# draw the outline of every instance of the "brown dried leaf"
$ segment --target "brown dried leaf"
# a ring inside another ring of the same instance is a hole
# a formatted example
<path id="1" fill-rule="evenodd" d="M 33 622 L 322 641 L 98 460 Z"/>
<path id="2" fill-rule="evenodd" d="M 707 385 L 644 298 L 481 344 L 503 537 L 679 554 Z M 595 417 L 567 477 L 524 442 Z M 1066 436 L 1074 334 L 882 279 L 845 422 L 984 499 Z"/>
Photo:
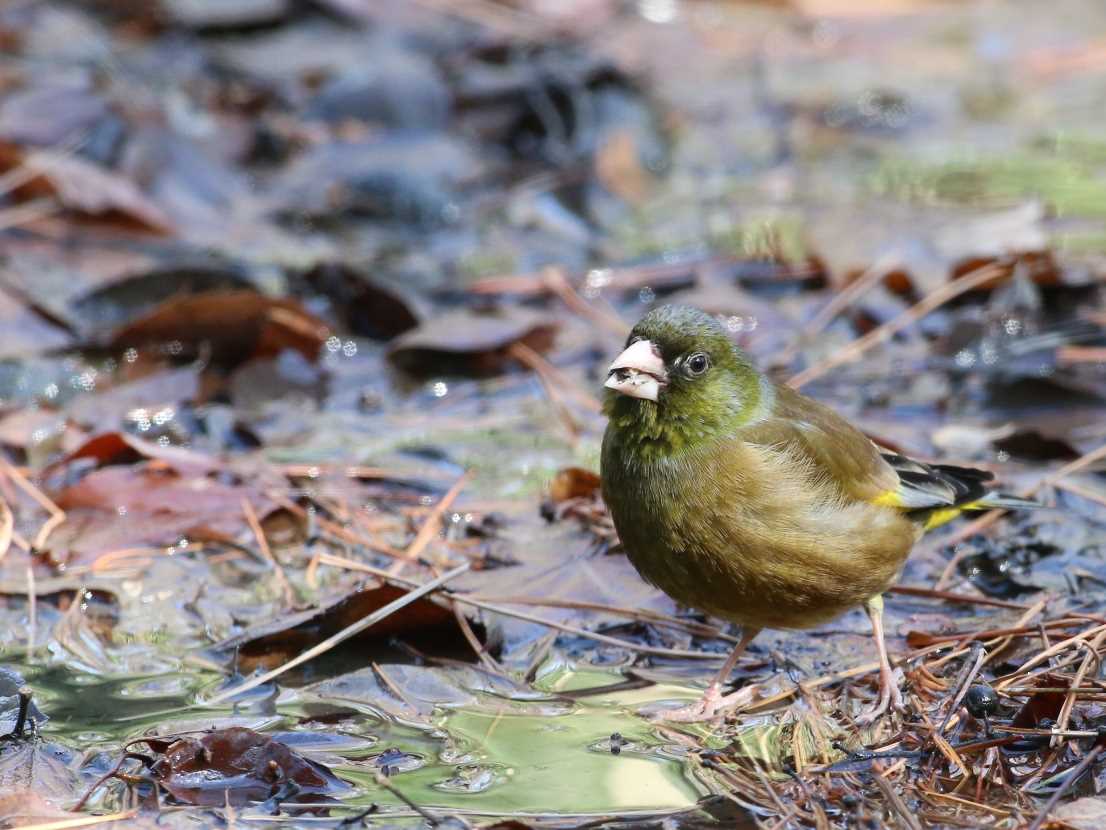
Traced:
<path id="1" fill-rule="evenodd" d="M 610 134 L 598 149 L 595 158 L 595 172 L 597 177 L 607 190 L 629 203 L 635 205 L 641 203 L 647 195 L 652 178 L 647 169 L 643 166 L 633 132 L 627 129 L 621 129 Z"/>
<path id="2" fill-rule="evenodd" d="M 262 801 L 276 794 L 288 783 L 296 785 L 295 798 L 304 795 L 331 795 L 347 790 L 348 786 L 321 764 L 304 758 L 281 742 L 247 728 L 231 727 L 205 734 L 202 738 L 183 737 L 165 748 L 163 757 L 154 768 L 162 786 L 178 800 L 187 804 L 207 806 L 241 806 L 254 801 Z"/>
<path id="3" fill-rule="evenodd" d="M 417 375 L 452 373 L 477 374 L 493 374 L 503 370 L 512 359 L 507 353 L 513 344 L 522 343 L 539 352 L 545 352 L 552 344 L 558 324 L 548 317 L 518 308 L 501 308 L 487 311 L 460 310 L 446 313 L 430 320 L 400 337 L 389 350 L 389 357 L 400 368 Z"/>
<path id="4" fill-rule="evenodd" d="M 210 472 L 220 467 L 219 462 L 209 456 L 180 447 L 166 446 L 145 440 L 126 433 L 113 431 L 99 434 L 89 439 L 64 458 L 48 468 L 47 473 L 76 460 L 83 459 L 94 459 L 98 466 L 129 464 L 143 460 L 157 460 L 167 463 L 179 471 Z"/>
<path id="5" fill-rule="evenodd" d="M 550 496 L 553 502 L 557 504 L 573 498 L 589 498 L 598 492 L 600 485 L 600 478 L 598 474 L 580 467 L 568 467 L 557 472 L 550 485 Z"/>
<path id="6" fill-rule="evenodd" d="M 408 592 L 389 583 L 374 587 L 360 589 L 304 612 L 263 623 L 215 646 L 215 651 L 236 653 L 240 670 L 249 670 L 258 667 L 269 669 L 281 664 L 306 649 L 376 611 Z M 363 655 L 365 644 L 373 641 L 387 643 L 391 638 L 400 637 L 420 648 L 427 647 L 434 651 L 453 650 L 464 643 L 453 612 L 433 599 L 423 598 L 412 603 L 381 621 L 351 641 L 360 644 Z"/>
<path id="7" fill-rule="evenodd" d="M 14 191 L 21 198 L 53 197 L 70 210 L 94 217 L 121 220 L 152 232 L 168 234 L 173 232 L 173 223 L 163 210 L 141 191 L 134 182 L 118 173 L 104 169 L 82 158 L 43 150 L 27 151 L 11 143 L 0 142 L 0 169 L 7 170 L 22 166 L 31 177 Z"/>
<path id="8" fill-rule="evenodd" d="M 161 460 L 129 466 L 108 466 L 91 472 L 76 483 L 53 494 L 56 504 L 67 512 L 67 521 L 50 536 L 53 561 L 70 563 L 122 548 L 173 545 L 181 539 L 229 539 L 244 531 L 247 525 L 242 509 L 242 499 L 248 499 L 260 515 L 265 515 L 272 507 L 271 503 L 255 489 L 247 485 L 226 484 L 196 470 L 184 470 L 171 467 Z"/>
<path id="9" fill-rule="evenodd" d="M 213 360 L 225 366 L 238 365 L 253 357 L 274 357 L 287 348 L 297 351 L 313 362 L 330 333 L 326 323 L 308 312 L 296 300 L 270 297 L 251 291 L 226 291 L 174 298 L 164 302 L 147 314 L 117 329 L 110 339 L 111 347 L 118 348 L 177 343 L 191 351 L 197 351 L 202 344 L 211 348 Z"/>

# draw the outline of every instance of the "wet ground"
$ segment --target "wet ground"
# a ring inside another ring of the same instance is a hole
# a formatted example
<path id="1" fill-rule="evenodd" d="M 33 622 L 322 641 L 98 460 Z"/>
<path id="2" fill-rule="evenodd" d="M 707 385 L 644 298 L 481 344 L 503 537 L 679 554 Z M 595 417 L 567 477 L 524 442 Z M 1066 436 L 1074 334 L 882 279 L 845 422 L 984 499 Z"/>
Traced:
<path id="1" fill-rule="evenodd" d="M 1101 655 L 1106 433 L 1105 148 L 1106 10 L 1094 2 L 679 2 L 675 0 L 538 2 L 321 0 L 25 2 L 0 6 L 0 673 L 0 732 L 16 727 L 21 686 L 31 688 L 37 736 L 0 741 L 0 823 L 48 823 L 70 808 L 183 827 L 233 821 L 335 827 L 346 821 L 546 825 L 769 826 L 1022 826 L 1059 790 L 1071 826 L 1093 826 L 1101 772 L 1073 779 L 1101 715 L 1101 669 L 1059 650 L 1036 676 L 1026 664 L 1066 635 Z M 920 458 L 981 466 L 1052 508 L 975 527 L 955 523 L 922 542 L 887 604 L 890 647 L 904 662 L 912 713 L 863 732 L 851 722 L 874 682 L 868 625 L 859 610 L 811 634 L 765 632 L 734 679 L 761 684 L 762 708 L 711 726 L 664 726 L 642 715 L 697 695 L 735 634 L 656 593 L 626 563 L 596 492 L 602 371 L 642 312 L 665 301 L 691 302 L 717 315 L 766 370 L 843 411 L 880 444 Z M 957 713 L 943 745 L 931 738 L 970 668 L 969 640 L 988 642 L 983 676 L 1004 693 L 993 720 L 1016 729 L 1068 727 L 1057 746 L 949 750 L 986 736 L 979 720 Z M 439 594 L 398 609 L 355 638 L 286 666 L 416 586 L 467 563 Z M 273 765 L 228 772 L 240 741 Z"/>

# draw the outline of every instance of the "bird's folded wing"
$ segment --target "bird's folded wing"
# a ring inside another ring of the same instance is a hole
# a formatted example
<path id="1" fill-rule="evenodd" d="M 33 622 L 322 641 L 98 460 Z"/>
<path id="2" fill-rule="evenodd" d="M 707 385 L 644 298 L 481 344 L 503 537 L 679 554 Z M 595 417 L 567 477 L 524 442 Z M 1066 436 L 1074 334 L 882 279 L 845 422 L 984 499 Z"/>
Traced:
<path id="1" fill-rule="evenodd" d="M 834 411 L 785 387 L 777 387 L 771 416 L 744 428 L 740 437 L 747 442 L 776 448 L 784 451 L 798 469 L 802 469 L 815 480 L 832 480 L 839 492 L 859 501 L 873 502 L 888 492 L 896 489 L 901 484 L 895 471 L 869 439 Z"/>
<path id="2" fill-rule="evenodd" d="M 947 465 L 928 465 L 903 456 L 891 453 L 883 453 L 882 457 L 892 468 L 898 476 L 898 486 L 875 498 L 876 503 L 911 511 L 933 508 L 960 506 L 976 502 L 986 495 L 985 483 L 994 477 L 991 473 L 974 469 Z"/>

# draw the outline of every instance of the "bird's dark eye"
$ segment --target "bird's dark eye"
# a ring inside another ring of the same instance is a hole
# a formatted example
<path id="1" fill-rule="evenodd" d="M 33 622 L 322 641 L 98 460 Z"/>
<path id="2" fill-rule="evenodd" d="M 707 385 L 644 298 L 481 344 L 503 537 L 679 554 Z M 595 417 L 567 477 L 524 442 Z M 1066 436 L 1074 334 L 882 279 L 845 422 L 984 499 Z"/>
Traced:
<path id="1" fill-rule="evenodd" d="M 695 377 L 699 376 L 705 373 L 710 365 L 710 361 L 707 355 L 701 352 L 697 352 L 690 355 L 687 359 L 685 364 L 688 375 Z"/>

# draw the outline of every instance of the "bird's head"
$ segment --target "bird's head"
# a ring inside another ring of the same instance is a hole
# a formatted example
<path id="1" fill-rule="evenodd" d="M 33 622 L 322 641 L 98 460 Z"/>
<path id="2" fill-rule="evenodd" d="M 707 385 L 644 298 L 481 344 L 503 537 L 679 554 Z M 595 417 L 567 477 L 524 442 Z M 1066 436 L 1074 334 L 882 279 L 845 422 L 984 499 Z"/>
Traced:
<path id="1" fill-rule="evenodd" d="M 616 426 L 646 428 L 648 432 L 674 430 L 685 438 L 706 434 L 748 421 L 761 405 L 765 395 L 765 383 L 745 353 L 731 341 L 725 330 L 715 318 L 691 306 L 666 305 L 649 312 L 635 325 L 628 338 L 625 349 L 609 366 L 605 387 L 609 390 L 605 409 Z"/>

